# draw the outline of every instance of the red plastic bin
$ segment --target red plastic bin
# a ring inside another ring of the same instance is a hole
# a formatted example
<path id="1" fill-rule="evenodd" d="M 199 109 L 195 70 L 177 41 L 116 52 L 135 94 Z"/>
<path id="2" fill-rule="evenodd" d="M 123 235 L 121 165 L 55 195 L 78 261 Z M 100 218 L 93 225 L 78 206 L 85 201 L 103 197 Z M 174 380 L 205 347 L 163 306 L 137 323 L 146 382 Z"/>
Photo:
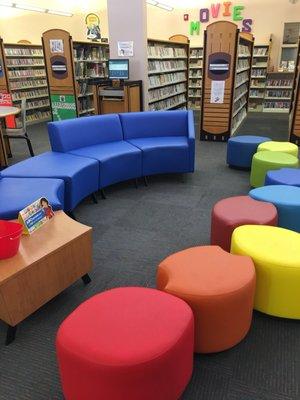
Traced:
<path id="1" fill-rule="evenodd" d="M 0 220 L 0 259 L 10 258 L 16 255 L 18 251 L 20 243 L 21 236 L 23 231 L 23 226 L 19 223 L 2 220 Z"/>

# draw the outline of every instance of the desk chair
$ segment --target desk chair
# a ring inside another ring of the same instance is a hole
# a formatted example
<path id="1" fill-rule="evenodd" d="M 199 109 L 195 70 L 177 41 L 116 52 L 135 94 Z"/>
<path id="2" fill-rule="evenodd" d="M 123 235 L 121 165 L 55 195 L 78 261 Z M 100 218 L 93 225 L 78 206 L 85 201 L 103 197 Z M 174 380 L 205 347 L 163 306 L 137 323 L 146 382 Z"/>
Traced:
<path id="1" fill-rule="evenodd" d="M 3 137 L 8 139 L 22 139 L 26 140 L 31 157 L 33 157 L 34 153 L 30 139 L 28 136 L 26 128 L 26 99 L 22 97 L 21 104 L 21 118 L 22 124 L 20 128 L 7 128 L 4 132 Z"/>

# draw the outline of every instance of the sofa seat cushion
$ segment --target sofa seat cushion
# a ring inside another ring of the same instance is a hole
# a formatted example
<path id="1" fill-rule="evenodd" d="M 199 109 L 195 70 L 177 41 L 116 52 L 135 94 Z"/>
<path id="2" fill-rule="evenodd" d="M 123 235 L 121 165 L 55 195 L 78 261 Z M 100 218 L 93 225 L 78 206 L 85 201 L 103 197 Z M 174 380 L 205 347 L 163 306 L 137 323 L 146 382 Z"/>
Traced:
<path id="1" fill-rule="evenodd" d="M 25 160 L 7 168 L 2 173 L 2 177 L 23 177 L 57 178 L 65 180 L 65 209 L 69 211 L 73 210 L 80 201 L 90 194 L 98 190 L 99 176 L 99 164 L 94 160 L 64 153 L 50 151 L 34 157 Z"/>
<path id="2" fill-rule="evenodd" d="M 166 137 L 152 137 L 133 139 L 127 141 L 143 151 L 143 176 L 162 173 L 166 173 L 179 172 L 177 173 L 189 172 L 189 151 L 188 138 L 184 136 L 170 136 Z"/>
<path id="3" fill-rule="evenodd" d="M 97 160 L 100 164 L 100 184 L 99 188 L 103 188 L 112 184 L 123 181 L 136 178 L 142 176 L 142 152 L 136 147 L 124 141 L 115 141 L 113 142 L 90 146 L 80 148 L 80 149 L 73 150 L 69 153 L 79 156 L 88 157 Z"/>
<path id="4" fill-rule="evenodd" d="M 30 178 L 0 178 L 0 219 L 17 219 L 19 211 L 38 199 L 42 197 L 46 197 L 54 210 L 64 209 L 64 181 L 60 179 Z"/>

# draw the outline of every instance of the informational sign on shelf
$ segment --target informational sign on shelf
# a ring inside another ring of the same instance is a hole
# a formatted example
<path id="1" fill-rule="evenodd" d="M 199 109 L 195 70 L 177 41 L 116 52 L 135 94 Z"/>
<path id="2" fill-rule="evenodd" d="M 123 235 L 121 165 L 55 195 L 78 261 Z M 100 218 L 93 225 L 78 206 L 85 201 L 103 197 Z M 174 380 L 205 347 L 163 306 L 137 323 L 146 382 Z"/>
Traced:
<path id="1" fill-rule="evenodd" d="M 119 41 L 117 45 L 118 45 L 118 56 L 121 57 L 133 57 L 134 52 L 133 51 L 133 41 Z"/>
<path id="2" fill-rule="evenodd" d="M 29 205 L 19 212 L 18 220 L 23 226 L 23 234 L 31 234 L 44 225 L 52 218 L 54 217 L 54 213 L 52 207 L 46 197 L 44 197 L 37 200 Z"/>
<path id="3" fill-rule="evenodd" d="M 51 95 L 51 103 L 53 118 L 54 121 L 58 121 L 62 120 L 75 118 L 77 117 L 76 106 L 75 96 L 73 95 L 60 95 L 54 94 L 56 95 Z"/>
<path id="4" fill-rule="evenodd" d="M 224 97 L 225 85 L 225 81 L 211 81 L 211 96 L 210 103 L 219 104 L 225 103 L 224 102 Z"/>
<path id="5" fill-rule="evenodd" d="M 6 91 L 2 90 L 4 91 L 0 91 L 0 106 L 12 107 L 13 105 L 12 98 L 11 94 Z M 5 123 L 7 128 L 14 128 L 16 127 L 15 116 L 12 115 L 5 118 Z"/>

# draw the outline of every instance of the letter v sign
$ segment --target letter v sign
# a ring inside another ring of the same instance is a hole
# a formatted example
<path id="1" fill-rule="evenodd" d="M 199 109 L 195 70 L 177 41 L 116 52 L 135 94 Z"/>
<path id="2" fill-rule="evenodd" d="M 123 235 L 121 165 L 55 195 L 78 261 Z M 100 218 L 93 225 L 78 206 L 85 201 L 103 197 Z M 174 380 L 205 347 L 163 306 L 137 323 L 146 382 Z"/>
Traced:
<path id="1" fill-rule="evenodd" d="M 211 14 L 213 18 L 217 18 L 219 14 L 220 9 L 220 5 L 222 4 L 218 3 L 216 4 L 212 4 L 211 7 Z"/>

